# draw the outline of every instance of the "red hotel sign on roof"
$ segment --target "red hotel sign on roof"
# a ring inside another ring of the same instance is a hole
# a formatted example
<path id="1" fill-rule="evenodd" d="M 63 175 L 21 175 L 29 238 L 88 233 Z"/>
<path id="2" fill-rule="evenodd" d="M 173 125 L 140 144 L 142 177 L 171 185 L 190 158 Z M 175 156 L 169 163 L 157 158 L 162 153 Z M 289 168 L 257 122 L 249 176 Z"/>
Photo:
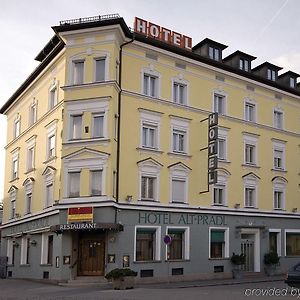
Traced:
<path id="1" fill-rule="evenodd" d="M 135 32 L 145 35 L 152 38 L 157 39 L 162 41 L 188 50 L 192 50 L 192 38 L 186 36 L 163 27 L 161 27 L 157 25 L 139 18 L 135 16 L 135 20 L 134 27 Z"/>

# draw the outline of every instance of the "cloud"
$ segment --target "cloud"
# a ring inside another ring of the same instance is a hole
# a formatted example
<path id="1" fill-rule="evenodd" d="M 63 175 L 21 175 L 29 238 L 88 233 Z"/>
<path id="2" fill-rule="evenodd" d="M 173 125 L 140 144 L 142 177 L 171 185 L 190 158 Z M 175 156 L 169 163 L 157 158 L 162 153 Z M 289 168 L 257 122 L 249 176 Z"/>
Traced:
<path id="1" fill-rule="evenodd" d="M 284 72 L 290 70 L 292 71 L 300 74 L 300 52 L 291 52 L 286 54 L 285 54 L 278 57 L 274 59 L 272 59 L 272 63 L 273 63 L 284 68 Z"/>

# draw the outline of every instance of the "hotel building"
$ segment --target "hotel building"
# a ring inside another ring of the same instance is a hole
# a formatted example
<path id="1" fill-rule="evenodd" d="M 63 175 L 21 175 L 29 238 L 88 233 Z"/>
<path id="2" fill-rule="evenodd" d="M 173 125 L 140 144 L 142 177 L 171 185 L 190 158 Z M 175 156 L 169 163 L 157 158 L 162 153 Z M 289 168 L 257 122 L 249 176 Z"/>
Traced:
<path id="1" fill-rule="evenodd" d="M 143 281 L 230 277 L 232 268 L 230 258 L 233 253 L 246 253 L 245 272 L 264 272 L 263 254 L 275 250 L 281 257 L 277 272 L 283 272 L 300 258 L 299 143 L 300 131 L 300 91 L 297 81 L 298 74 L 289 71 L 279 75 L 280 67 L 267 62 L 252 68 L 255 57 L 238 50 L 226 57 L 221 54 L 227 46 L 207 38 L 192 47 L 191 38 L 137 18 L 132 31 L 118 14 L 102 16 L 63 21 L 53 28 L 55 35 L 36 57 L 40 64 L 8 100 L 0 110 L 7 118 L 6 170 L 1 255 L 8 257 L 8 276 L 15 278 L 42 278 L 63 281 L 74 279 L 78 276 L 102 276 L 115 267 L 129 267 L 138 272 L 138 279 Z M 219 117 L 213 129 L 218 138 L 214 140 L 215 150 L 209 155 L 208 138 L 209 116 Z"/>

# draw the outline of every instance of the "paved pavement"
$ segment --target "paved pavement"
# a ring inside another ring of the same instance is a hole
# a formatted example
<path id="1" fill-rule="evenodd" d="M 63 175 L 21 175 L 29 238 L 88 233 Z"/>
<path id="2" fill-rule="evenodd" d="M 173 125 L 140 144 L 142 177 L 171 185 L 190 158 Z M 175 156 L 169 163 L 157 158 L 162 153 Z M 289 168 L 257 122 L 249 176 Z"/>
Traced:
<path id="1" fill-rule="evenodd" d="M 185 299 L 192 300 L 206 299 L 213 300 L 221 300 L 255 299 L 264 299 L 272 297 L 272 292 L 275 299 L 300 299 L 300 291 L 293 291 L 284 284 L 282 276 L 270 277 L 247 278 L 240 280 L 215 280 L 158 284 L 138 285 L 133 290 L 117 291 L 111 289 L 95 287 L 64 287 L 37 282 L 13 279 L 0 279 L 0 300 L 83 300 L 91 300 L 95 299 L 112 300 L 164 300 L 168 299 L 177 300 L 181 300 Z M 278 296 L 274 294 L 276 289 Z"/>

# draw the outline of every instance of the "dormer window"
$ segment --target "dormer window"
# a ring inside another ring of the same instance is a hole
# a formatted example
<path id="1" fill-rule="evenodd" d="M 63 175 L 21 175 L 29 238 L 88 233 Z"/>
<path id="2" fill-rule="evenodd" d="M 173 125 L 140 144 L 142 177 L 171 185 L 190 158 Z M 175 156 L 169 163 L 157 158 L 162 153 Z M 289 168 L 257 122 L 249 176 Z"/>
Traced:
<path id="1" fill-rule="evenodd" d="M 241 58 L 240 58 L 239 62 L 239 66 L 240 70 L 246 71 L 249 72 L 249 67 L 250 65 L 249 60 Z"/>
<path id="2" fill-rule="evenodd" d="M 295 78 L 290 77 L 290 86 L 291 88 L 295 88 L 295 87 L 296 83 L 295 85 L 296 81 Z"/>
<path id="3" fill-rule="evenodd" d="M 220 50 L 217 48 L 211 47 L 210 45 L 209 50 L 209 58 L 213 59 L 214 60 L 219 61 L 220 59 Z"/>
<path id="4" fill-rule="evenodd" d="M 276 71 L 274 70 L 268 69 L 267 72 L 267 79 L 269 80 L 276 81 Z"/>

